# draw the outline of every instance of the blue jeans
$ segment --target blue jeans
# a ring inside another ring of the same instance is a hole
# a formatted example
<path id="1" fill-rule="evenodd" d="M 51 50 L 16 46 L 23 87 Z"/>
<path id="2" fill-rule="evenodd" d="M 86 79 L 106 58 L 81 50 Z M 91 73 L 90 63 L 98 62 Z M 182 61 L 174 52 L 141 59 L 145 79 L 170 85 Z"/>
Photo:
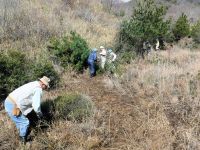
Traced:
<path id="1" fill-rule="evenodd" d="M 30 123 L 27 117 L 22 114 L 21 115 L 17 117 L 12 114 L 12 111 L 14 107 L 14 105 L 10 100 L 6 99 L 4 104 L 5 108 L 6 111 L 11 119 L 15 124 L 19 132 L 19 136 L 22 137 L 26 137 L 27 135 L 28 129 L 30 125 Z"/>
<path id="2" fill-rule="evenodd" d="M 95 63 L 93 62 L 88 62 L 90 73 L 90 77 L 96 76 L 95 75 Z"/>

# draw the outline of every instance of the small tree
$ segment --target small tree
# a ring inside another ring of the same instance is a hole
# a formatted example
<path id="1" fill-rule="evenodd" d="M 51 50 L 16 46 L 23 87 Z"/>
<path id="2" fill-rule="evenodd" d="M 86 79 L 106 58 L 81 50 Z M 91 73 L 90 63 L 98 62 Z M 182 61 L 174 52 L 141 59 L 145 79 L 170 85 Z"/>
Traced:
<path id="1" fill-rule="evenodd" d="M 165 21 L 163 20 L 164 16 L 166 13 L 166 8 L 162 6 L 158 6 L 154 1 L 155 0 L 142 0 L 137 2 L 138 5 L 135 9 L 131 19 L 127 21 L 127 20 L 122 23 L 121 28 L 118 39 L 118 50 L 130 50 L 134 49 L 135 50 L 140 54 L 143 42 L 148 41 L 151 43 L 156 42 L 154 41 L 158 38 L 162 38 L 166 39 L 169 34 L 170 25 L 170 21 L 169 20 Z"/>
<path id="2" fill-rule="evenodd" d="M 36 80 L 41 77 L 45 75 L 51 78 L 50 86 L 51 88 L 55 88 L 59 82 L 59 78 L 57 73 L 54 69 L 52 64 L 49 61 L 45 60 L 39 60 L 36 64 L 35 61 L 37 60 L 31 60 L 27 58 L 25 54 L 20 51 L 14 50 L 7 50 L 7 53 L 6 51 L 0 52 L 0 99 L 2 100 L 12 91 L 16 88 L 28 82 Z"/>
<path id="3" fill-rule="evenodd" d="M 192 26 L 191 31 L 191 35 L 194 40 L 196 43 L 200 43 L 200 19 L 196 24 Z"/>
<path id="4" fill-rule="evenodd" d="M 178 19 L 175 24 L 173 28 L 173 33 L 176 39 L 179 40 L 182 38 L 186 37 L 186 36 L 190 35 L 190 25 L 186 15 L 183 13 L 182 14 Z"/>
<path id="5" fill-rule="evenodd" d="M 89 54 L 89 50 L 87 42 L 82 38 L 81 37 L 81 36 L 74 32 L 73 33 L 72 31 L 70 36 L 63 37 L 59 39 L 57 38 L 50 41 L 50 45 L 48 47 L 52 54 L 61 62 L 61 66 L 65 67 L 66 69 L 66 66 L 70 65 L 77 71 L 81 73 L 86 65 L 86 61 Z"/>

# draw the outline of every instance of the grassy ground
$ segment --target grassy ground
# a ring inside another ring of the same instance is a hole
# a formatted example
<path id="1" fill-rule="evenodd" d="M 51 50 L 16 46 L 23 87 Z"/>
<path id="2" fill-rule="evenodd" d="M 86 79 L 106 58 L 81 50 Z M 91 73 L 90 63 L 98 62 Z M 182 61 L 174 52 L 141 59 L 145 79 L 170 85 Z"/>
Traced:
<path id="1" fill-rule="evenodd" d="M 86 95 L 93 101 L 95 108 L 93 116 L 88 120 L 81 122 L 74 122 L 58 118 L 49 122 L 45 122 L 45 129 L 35 128 L 31 134 L 33 140 L 25 146 L 25 149 L 68 149 L 72 150 L 101 149 L 125 149 L 144 150 L 149 149 L 156 150 L 160 149 L 165 150 L 200 149 L 199 134 L 200 129 L 199 122 L 199 111 L 200 106 L 199 102 L 200 58 L 200 54 L 198 50 L 194 51 L 187 49 L 183 49 L 176 46 L 161 52 L 153 52 L 143 60 L 140 59 L 132 61 L 129 65 L 125 66 L 122 75 L 110 78 L 104 75 L 100 75 L 92 79 L 89 78 L 89 74 L 77 75 L 71 71 L 61 74 L 62 83 L 60 87 L 44 94 L 44 99 L 52 101 L 60 95 L 71 92 L 80 93 Z M 91 47 L 98 47 L 101 45 L 112 46 L 117 30 L 122 19 L 121 17 L 117 17 L 111 13 L 106 12 L 101 3 L 95 0 L 77 1 L 70 1 L 55 1 L 45 0 L 41 2 L 37 0 L 33 1 L 16 1 L 17 12 L 12 5 L 14 4 L 12 0 L 7 0 L 6 7 L 0 9 L 4 15 L 5 26 L 0 26 L 0 36 L 5 38 L 5 42 L 1 42 L 0 50 L 13 49 L 21 49 L 28 52 L 29 57 L 37 57 L 42 53 L 46 58 L 46 45 L 50 37 L 68 34 L 71 30 L 75 30 L 85 38 Z M 23 146 L 18 143 L 18 135 L 14 125 L 3 110 L 0 116 L 0 149 L 23 149 Z"/>
<path id="2" fill-rule="evenodd" d="M 150 55 L 143 60 L 134 60 L 127 68 L 123 75 L 119 77 L 98 76 L 90 80 L 88 73 L 75 77 L 73 73 L 67 73 L 62 76 L 63 84 L 59 89 L 46 93 L 46 99 L 53 99 L 64 93 L 73 92 L 81 93 L 90 97 L 94 103 L 95 108 L 95 112 L 93 117 L 86 121 L 81 123 L 64 120 L 60 120 L 54 121 L 49 125 L 47 129 L 32 133 L 34 139 L 29 147 L 31 149 L 121 149 L 176 149 L 199 149 L 199 103 L 199 75 L 200 65 L 199 67 L 200 53 L 197 51 L 191 51 L 187 49 L 181 49 L 175 46 L 171 51 L 155 52 Z M 0 148 L 13 147 L 18 147 L 17 138 L 17 134 L 13 125 L 4 113 L 1 117 L 1 136 Z M 10 131 L 14 132 L 14 135 L 9 135 Z"/>

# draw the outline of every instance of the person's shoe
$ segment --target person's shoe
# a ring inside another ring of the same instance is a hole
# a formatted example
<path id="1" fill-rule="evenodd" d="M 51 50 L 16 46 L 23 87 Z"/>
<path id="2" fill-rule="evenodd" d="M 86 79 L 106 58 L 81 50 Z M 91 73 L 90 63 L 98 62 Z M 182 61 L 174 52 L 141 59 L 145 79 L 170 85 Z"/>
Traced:
<path id="1" fill-rule="evenodd" d="M 20 139 L 20 144 L 21 142 L 24 146 L 26 143 L 26 137 L 19 137 Z"/>
<path id="2" fill-rule="evenodd" d="M 93 78 L 95 75 L 96 74 L 92 74 L 91 73 L 90 78 Z"/>

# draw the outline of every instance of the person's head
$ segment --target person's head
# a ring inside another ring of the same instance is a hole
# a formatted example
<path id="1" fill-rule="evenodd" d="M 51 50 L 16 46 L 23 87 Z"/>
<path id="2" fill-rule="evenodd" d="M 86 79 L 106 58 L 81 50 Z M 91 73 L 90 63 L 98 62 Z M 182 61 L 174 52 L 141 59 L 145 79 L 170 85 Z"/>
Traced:
<path id="1" fill-rule="evenodd" d="M 92 51 L 95 52 L 97 51 L 97 48 L 93 48 Z"/>
<path id="2" fill-rule="evenodd" d="M 112 51 L 112 49 L 108 49 L 108 52 L 111 53 Z"/>
<path id="3" fill-rule="evenodd" d="M 106 49 L 104 47 L 104 46 L 100 46 L 100 50 Z"/>
<path id="4" fill-rule="evenodd" d="M 39 82 L 42 89 L 44 90 L 49 88 L 49 84 L 50 80 L 48 77 L 44 76 L 43 77 L 39 79 Z"/>

